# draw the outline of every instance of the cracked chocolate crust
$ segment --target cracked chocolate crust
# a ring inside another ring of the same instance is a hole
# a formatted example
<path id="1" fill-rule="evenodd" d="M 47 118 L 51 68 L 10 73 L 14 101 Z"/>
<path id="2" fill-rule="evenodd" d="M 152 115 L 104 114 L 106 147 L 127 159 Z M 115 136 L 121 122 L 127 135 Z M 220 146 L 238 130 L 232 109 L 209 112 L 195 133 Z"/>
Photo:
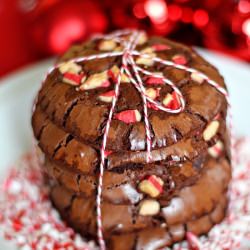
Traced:
<path id="1" fill-rule="evenodd" d="M 179 224 L 168 226 L 170 227 L 162 226 L 154 227 L 143 230 L 136 232 L 111 236 L 108 240 L 108 249 L 113 250 L 129 250 L 127 249 L 136 250 L 144 250 L 161 249 L 164 247 L 170 246 L 177 242 L 181 241 L 185 238 L 186 232 L 192 232 L 197 235 L 206 234 L 212 227 L 214 225 L 221 222 L 225 215 L 226 211 L 227 203 L 227 199 L 225 195 L 216 205 L 212 211 L 197 218 L 187 221 L 183 224 Z"/>
<path id="2" fill-rule="evenodd" d="M 220 113 L 223 119 L 225 118 L 227 105 L 224 96 L 214 88 L 207 84 L 198 84 L 193 81 L 188 74 L 176 69 L 165 67 L 160 69 L 158 64 L 147 68 L 149 70 L 162 72 L 167 77 L 168 77 L 179 86 L 184 96 L 186 103 L 185 111 L 179 114 L 170 114 L 160 111 L 149 109 L 149 117 L 152 131 L 153 148 L 159 148 L 168 146 L 175 143 L 179 140 L 193 136 L 204 129 L 207 123 Z M 55 123 L 62 129 L 84 141 L 88 144 L 100 145 L 104 126 L 110 105 L 99 100 L 98 99 L 99 94 L 114 88 L 114 82 L 107 88 L 101 88 L 85 91 L 76 91 L 74 87 L 62 82 L 62 77 L 56 69 L 46 80 L 38 96 L 37 108 L 48 116 Z M 115 151 L 122 150 L 129 150 L 136 151 L 145 149 L 145 133 L 143 121 L 133 124 L 126 124 L 117 120 L 112 121 L 108 140 L 107 149 Z M 186 47 L 176 44 L 164 39 L 156 38 L 151 38 L 145 46 L 159 42 L 173 46 L 173 48 L 160 53 L 159 51 L 158 56 L 166 59 L 170 59 L 174 53 L 184 53 L 188 60 L 188 65 L 200 70 L 216 81 L 222 86 L 225 87 L 223 79 L 215 68 L 208 63 L 193 51 Z M 122 83 L 119 100 L 116 106 L 116 112 L 129 109 L 137 109 L 142 113 L 142 102 L 139 94 L 132 84 Z M 93 61 L 83 64 L 83 68 L 87 75 L 93 74 L 110 68 L 114 65 L 119 65 L 119 60 L 111 58 Z M 62 57 L 60 61 L 83 55 L 87 55 L 93 53 L 98 53 L 95 49 L 95 44 L 88 43 L 87 45 L 82 45 L 82 50 L 78 51 L 79 55 L 68 50 L 67 56 Z M 162 85 L 160 93 L 160 100 L 172 90 L 168 86 Z"/>
<path id="3" fill-rule="evenodd" d="M 209 161 L 204 171 L 198 181 L 193 185 L 180 189 L 178 193 L 166 204 L 161 204 L 161 210 L 159 214 L 155 216 L 143 216 L 139 215 L 138 210 L 139 203 L 134 205 L 123 205 L 111 204 L 104 201 L 102 207 L 104 234 L 108 242 L 111 238 L 111 245 L 114 244 L 113 240 L 118 239 L 125 239 L 127 236 L 131 240 L 139 235 L 143 235 L 147 232 L 165 232 L 165 234 L 175 234 L 174 229 L 183 228 L 181 236 L 177 240 L 181 240 L 184 236 L 185 229 L 190 230 L 198 235 L 205 233 L 211 228 L 213 224 L 217 223 L 223 218 L 226 205 L 226 192 L 231 175 L 230 166 L 226 159 L 220 159 L 218 162 L 213 160 Z M 52 184 L 51 194 L 51 198 L 63 217 L 67 219 L 70 224 L 84 235 L 95 237 L 96 232 L 95 219 L 95 195 L 92 199 L 84 198 L 58 184 Z M 155 237 L 158 235 L 158 239 L 162 237 L 162 234 L 157 234 L 152 233 L 149 237 L 152 241 L 156 241 Z M 173 241 L 169 243 L 163 243 L 172 245 Z M 138 249 L 133 247 L 127 249 Z M 109 248 L 112 249 L 120 249 L 118 248 Z"/>
<path id="4" fill-rule="evenodd" d="M 206 169 L 207 163 L 212 160 L 210 156 L 204 160 L 203 157 L 196 162 L 185 161 L 184 163 L 180 163 L 171 166 L 167 166 L 159 163 L 157 164 L 148 164 L 143 166 L 143 168 L 137 168 L 133 170 L 129 168 L 120 173 L 118 172 L 105 171 L 103 181 L 103 192 L 102 194 L 103 200 L 113 204 L 135 204 L 144 198 L 145 198 L 138 188 L 139 183 L 147 176 L 155 175 L 160 176 L 164 182 L 163 191 L 158 198 L 162 203 L 166 203 L 170 201 L 182 188 L 195 184 Z M 86 175 L 76 171 L 66 168 L 54 163 L 46 157 L 43 166 L 49 178 L 57 182 L 58 184 L 63 186 L 67 189 L 76 193 L 76 194 L 85 198 L 92 198 L 96 196 L 96 192 L 98 175 Z M 194 168 L 193 164 L 197 164 Z"/>
<path id="5" fill-rule="evenodd" d="M 179 223 L 168 226 L 164 224 L 161 226 L 154 226 L 144 229 L 129 233 L 119 234 L 115 234 L 109 235 L 106 239 L 107 245 L 109 250 L 142 250 L 146 249 L 151 250 L 161 249 L 164 247 L 171 246 L 175 243 L 180 241 L 184 239 L 187 231 L 195 233 L 197 235 L 205 234 L 216 224 L 221 222 L 225 215 L 228 202 L 226 195 L 224 195 L 210 212 L 196 218 L 194 218 L 183 223 Z M 96 238 L 96 236 L 86 233 L 86 229 L 76 224 L 69 221 L 67 212 L 63 211 L 62 210 L 61 214 L 69 224 L 79 232 L 85 237 L 91 239 Z"/>
<path id="6" fill-rule="evenodd" d="M 159 148 L 171 145 L 184 138 L 188 138 L 195 136 L 203 131 L 207 123 L 211 120 L 218 114 L 222 114 L 224 120 L 226 107 L 224 101 L 224 97 L 217 98 L 221 95 L 214 89 L 207 85 L 198 86 L 194 85 L 193 87 L 200 92 L 192 91 L 192 87 L 188 88 L 185 86 L 190 95 L 193 95 L 193 99 L 197 99 L 197 96 L 200 96 L 200 100 L 195 100 L 196 104 L 190 100 L 186 99 L 187 105 L 187 110 L 179 114 L 168 114 L 161 111 L 149 111 L 149 118 L 152 130 L 152 148 Z M 103 127 L 106 121 L 109 109 L 107 105 L 91 103 L 90 100 L 96 98 L 89 94 L 87 98 L 82 98 L 87 92 L 82 93 L 74 90 L 77 94 L 76 99 L 72 101 L 72 105 L 62 113 L 62 110 L 68 105 L 65 100 L 59 105 L 57 99 L 50 99 L 51 91 L 45 96 L 52 109 L 44 107 L 43 103 L 38 102 L 37 107 L 37 112 L 43 112 L 59 127 L 86 143 L 95 146 L 100 147 L 101 140 L 103 131 Z M 122 150 L 127 150 L 136 151 L 145 149 L 145 131 L 143 121 L 133 124 L 126 124 L 121 121 L 113 120 L 111 126 L 108 139 L 107 150 L 111 150 L 115 151 Z M 201 109 L 203 104 L 203 100 L 207 99 L 208 95 L 210 99 L 203 105 L 208 105 L 209 101 L 213 104 L 211 108 L 212 115 L 207 121 L 201 112 L 192 111 L 192 109 Z M 121 106 L 117 111 L 129 109 L 135 109 L 142 110 L 142 105 L 140 99 L 136 105 L 129 104 Z M 123 86 L 125 95 L 130 94 L 129 87 L 135 91 L 133 86 L 126 83 L 120 87 L 123 94 Z M 66 94 L 61 92 L 61 88 L 56 87 L 55 94 L 61 97 Z M 119 98 L 124 99 L 135 98 L 132 95 Z M 189 105 L 192 108 L 188 109 Z M 60 83 L 64 86 L 66 84 Z"/>
<path id="7" fill-rule="evenodd" d="M 47 157 L 54 161 L 71 169 L 75 169 L 86 174 L 93 174 L 98 171 L 99 161 L 99 149 L 94 145 L 88 144 L 79 139 L 52 122 L 44 112 L 37 108 L 33 115 L 33 121 L 34 133 L 39 143 L 40 147 Z M 199 161 L 200 158 L 206 154 L 208 148 L 214 145 L 216 141 L 220 140 L 223 141 L 224 145 L 228 145 L 225 122 L 222 118 L 218 119 L 220 126 L 216 135 L 208 142 L 204 141 L 202 137 L 202 131 L 196 131 L 195 135 L 188 138 L 183 138 L 175 143 L 168 146 L 152 150 L 152 163 L 160 162 L 169 165 L 187 160 L 195 162 Z M 107 157 L 107 169 L 110 170 L 119 171 L 123 168 L 128 168 L 143 167 L 146 161 L 146 151 L 131 151 L 119 149 L 115 149 L 117 150 Z M 225 153 L 229 159 L 230 158 L 228 149 L 226 149 Z"/>

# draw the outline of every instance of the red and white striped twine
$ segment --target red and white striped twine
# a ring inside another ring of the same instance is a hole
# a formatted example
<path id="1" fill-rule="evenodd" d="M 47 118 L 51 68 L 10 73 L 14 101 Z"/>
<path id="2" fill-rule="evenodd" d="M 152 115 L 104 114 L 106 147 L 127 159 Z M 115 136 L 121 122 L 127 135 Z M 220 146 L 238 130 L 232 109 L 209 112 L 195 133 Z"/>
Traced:
<path id="1" fill-rule="evenodd" d="M 104 131 L 102 145 L 100 150 L 101 156 L 99 179 L 97 190 L 96 204 L 97 208 L 97 220 L 98 240 L 101 250 L 105 250 L 106 248 L 105 242 L 103 236 L 103 232 L 101 210 L 101 205 L 104 169 L 105 165 L 105 152 L 107 140 L 111 122 L 113 117 L 115 106 L 119 96 L 119 90 L 121 81 L 121 77 L 124 72 L 129 77 L 130 81 L 135 87 L 141 95 L 143 103 L 143 108 L 147 147 L 147 161 L 151 161 L 151 143 L 152 145 L 150 127 L 149 123 L 147 102 L 151 103 L 159 110 L 170 113 L 179 113 L 183 111 L 185 107 L 185 100 L 179 88 L 169 79 L 164 76 L 151 72 L 140 67 L 134 62 L 134 56 L 139 56 L 145 58 L 149 58 L 155 62 L 191 73 L 195 73 L 210 85 L 217 89 L 220 93 L 224 95 L 229 105 L 229 97 L 227 91 L 217 83 L 205 74 L 193 68 L 178 64 L 168 60 L 164 60 L 158 57 L 153 57 L 149 54 L 138 52 L 135 48 L 141 35 L 145 35 L 143 31 L 133 30 L 120 30 L 107 35 L 99 35 L 94 37 L 93 39 L 102 39 L 107 40 L 112 39 L 120 44 L 124 47 L 123 51 L 116 52 L 110 52 L 75 58 L 69 61 L 77 63 L 98 59 L 122 56 L 122 65 L 115 84 L 115 95 L 113 99 Z M 180 107 L 176 109 L 165 108 L 161 103 L 153 100 L 146 95 L 145 88 L 140 73 L 146 75 L 160 78 L 176 92 L 180 100 Z M 48 73 L 48 74 L 61 65 L 59 64 L 53 67 Z M 128 40 L 123 36 L 129 36 Z"/>

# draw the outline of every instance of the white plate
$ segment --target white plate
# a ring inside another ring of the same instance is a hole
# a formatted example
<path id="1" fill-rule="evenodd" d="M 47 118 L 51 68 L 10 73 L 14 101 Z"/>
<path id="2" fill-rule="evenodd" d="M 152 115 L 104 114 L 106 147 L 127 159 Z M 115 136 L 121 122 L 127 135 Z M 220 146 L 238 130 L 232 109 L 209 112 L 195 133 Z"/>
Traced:
<path id="1" fill-rule="evenodd" d="M 0 178 L 3 178 L 4 174 L 11 163 L 15 162 L 20 156 L 31 148 L 31 138 L 32 134 L 30 125 L 31 109 L 35 94 L 38 90 L 43 77 L 48 68 L 52 64 L 52 60 L 47 60 L 24 69 L 0 81 Z M 219 68 L 220 71 L 225 78 L 228 86 L 231 97 L 231 101 L 233 109 L 234 124 L 236 134 L 241 135 L 250 135 L 250 113 L 248 109 L 250 108 L 250 96 L 249 98 L 250 89 L 250 66 L 242 62 L 217 54 L 209 52 L 204 50 L 200 50 L 201 54 L 205 56 L 209 61 Z M 5 242 L 0 239 L 0 249 L 15 249 Z"/>

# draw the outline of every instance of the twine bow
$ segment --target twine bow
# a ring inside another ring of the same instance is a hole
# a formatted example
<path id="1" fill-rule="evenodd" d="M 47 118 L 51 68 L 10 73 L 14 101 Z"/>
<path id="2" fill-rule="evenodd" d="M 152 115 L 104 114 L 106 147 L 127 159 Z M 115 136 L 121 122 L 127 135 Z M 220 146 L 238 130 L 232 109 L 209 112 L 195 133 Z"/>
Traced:
<path id="1" fill-rule="evenodd" d="M 98 239 L 101 250 L 105 250 L 106 248 L 105 242 L 103 236 L 102 218 L 101 207 L 101 202 L 105 161 L 105 152 L 110 125 L 113 117 L 115 107 L 118 100 L 122 73 L 124 73 L 128 76 L 130 81 L 142 96 L 144 119 L 146 135 L 147 162 L 150 162 L 151 158 L 151 135 L 148 114 L 148 108 L 147 104 L 150 103 L 160 110 L 169 113 L 174 113 L 174 114 L 182 112 L 185 108 L 185 100 L 179 88 L 169 79 L 159 74 L 149 71 L 138 66 L 135 62 L 134 57 L 138 56 L 142 58 L 151 59 L 153 62 L 183 70 L 190 73 L 190 74 L 195 73 L 202 79 L 215 88 L 224 95 L 229 104 L 229 99 L 227 91 L 217 83 L 201 72 L 193 68 L 178 64 L 172 61 L 162 59 L 158 57 L 155 57 L 149 54 L 140 52 L 135 49 L 141 36 L 145 33 L 137 30 L 124 30 L 114 32 L 109 35 L 97 36 L 93 39 L 113 40 L 123 46 L 123 50 L 110 52 L 75 58 L 69 61 L 77 63 L 98 59 L 113 57 L 122 57 L 122 64 L 115 83 L 115 92 L 104 131 L 102 144 L 100 152 L 101 154 L 101 159 L 99 173 L 96 202 L 97 208 L 97 229 Z M 180 106 L 175 109 L 168 108 L 164 106 L 159 102 L 152 99 L 146 95 L 146 91 L 140 73 L 149 76 L 161 79 L 165 84 L 170 86 L 177 95 L 180 101 Z M 49 73 L 60 66 L 60 64 L 54 67 Z M 127 40 L 125 36 L 129 37 Z"/>

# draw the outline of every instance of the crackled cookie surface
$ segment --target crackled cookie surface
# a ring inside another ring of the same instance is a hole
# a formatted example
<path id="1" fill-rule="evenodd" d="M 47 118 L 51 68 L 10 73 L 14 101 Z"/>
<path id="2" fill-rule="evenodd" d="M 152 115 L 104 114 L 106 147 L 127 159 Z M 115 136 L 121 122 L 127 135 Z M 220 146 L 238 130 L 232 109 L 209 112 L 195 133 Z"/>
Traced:
<path id="1" fill-rule="evenodd" d="M 172 244 L 185 238 L 185 232 L 190 231 L 198 235 L 207 233 L 212 226 L 223 219 L 227 205 L 226 193 L 231 174 L 230 165 L 230 147 L 228 131 L 226 126 L 227 100 L 226 88 L 222 77 L 217 70 L 194 51 L 183 45 L 158 37 L 148 37 L 142 32 L 125 32 L 96 38 L 88 42 L 71 47 L 58 61 L 56 65 L 48 75 L 38 95 L 35 109 L 32 118 L 34 134 L 45 157 L 43 166 L 48 178 L 51 191 L 51 198 L 55 206 L 68 223 L 86 237 L 101 240 L 97 236 L 96 207 L 100 206 L 103 237 L 108 249 L 157 249 Z M 102 198 L 100 204 L 96 203 L 97 194 Z M 103 182 L 100 192 L 100 177 Z"/>

